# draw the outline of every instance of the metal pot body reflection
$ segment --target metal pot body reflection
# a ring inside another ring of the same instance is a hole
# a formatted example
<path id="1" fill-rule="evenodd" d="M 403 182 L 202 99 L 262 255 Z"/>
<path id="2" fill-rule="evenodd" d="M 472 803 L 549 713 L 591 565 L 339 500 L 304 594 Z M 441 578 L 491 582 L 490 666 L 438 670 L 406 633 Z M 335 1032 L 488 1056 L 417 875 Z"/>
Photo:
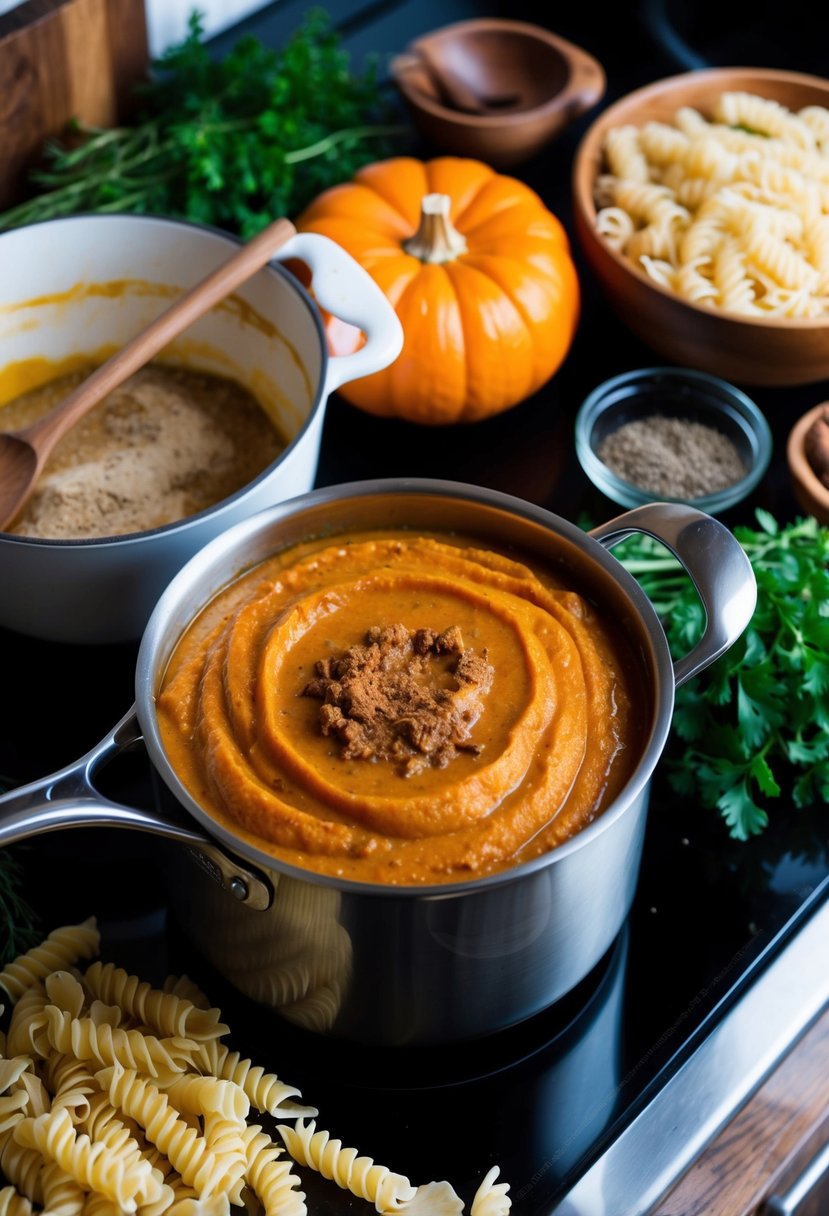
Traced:
<path id="1" fill-rule="evenodd" d="M 418 896 L 413 890 L 382 896 L 312 882 L 271 869 L 266 872 L 276 891 L 272 906 L 263 912 L 218 896 L 214 879 L 203 869 L 171 855 L 170 898 L 178 922 L 208 962 L 246 996 L 305 1028 L 368 1043 L 412 1044 L 470 1038 L 528 1019 L 574 987 L 608 950 L 626 918 L 635 890 L 646 820 L 647 789 L 590 849 L 576 851 L 569 866 L 547 865 L 527 875 L 520 872 L 498 885 L 469 884 L 463 893 Z"/>

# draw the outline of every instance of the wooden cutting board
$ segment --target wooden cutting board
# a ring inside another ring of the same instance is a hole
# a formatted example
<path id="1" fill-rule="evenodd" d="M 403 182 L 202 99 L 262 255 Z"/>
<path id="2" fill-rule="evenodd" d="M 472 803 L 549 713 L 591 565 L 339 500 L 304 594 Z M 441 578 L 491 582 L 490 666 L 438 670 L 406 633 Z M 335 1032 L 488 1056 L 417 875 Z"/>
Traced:
<path id="1" fill-rule="evenodd" d="M 93 126 L 111 126 L 129 114 L 133 85 L 146 76 L 148 61 L 147 36 L 144 0 L 27 0 L 0 17 L 0 209 L 19 199 L 23 191 L 27 169 L 36 161 L 45 138 L 59 134 L 73 116 Z"/>

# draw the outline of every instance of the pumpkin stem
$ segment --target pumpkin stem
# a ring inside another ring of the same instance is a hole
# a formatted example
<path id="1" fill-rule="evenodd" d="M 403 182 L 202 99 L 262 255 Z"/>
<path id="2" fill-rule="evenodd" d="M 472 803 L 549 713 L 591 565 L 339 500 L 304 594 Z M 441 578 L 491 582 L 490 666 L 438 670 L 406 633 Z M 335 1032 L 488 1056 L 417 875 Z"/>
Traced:
<path id="1" fill-rule="evenodd" d="M 426 194 L 422 200 L 420 225 L 415 233 L 402 244 L 406 252 L 426 263 L 443 263 L 453 260 L 468 250 L 465 238 L 454 227 L 449 218 L 451 202 L 449 195 L 437 193 Z"/>

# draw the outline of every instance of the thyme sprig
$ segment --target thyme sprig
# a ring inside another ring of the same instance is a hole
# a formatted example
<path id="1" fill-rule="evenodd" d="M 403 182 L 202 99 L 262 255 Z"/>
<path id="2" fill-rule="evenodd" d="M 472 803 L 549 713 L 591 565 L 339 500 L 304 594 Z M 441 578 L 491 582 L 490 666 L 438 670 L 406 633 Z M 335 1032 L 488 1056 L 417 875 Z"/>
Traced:
<path id="1" fill-rule="evenodd" d="M 348 58 L 322 9 L 312 9 L 286 45 L 275 51 L 253 36 L 242 37 L 225 57 L 214 61 L 203 41 L 202 17 L 192 12 L 187 37 L 155 61 L 153 78 L 138 90 L 143 108 L 136 124 L 104 130 L 71 123 L 68 140 L 50 141 L 44 150 L 44 164 L 31 175 L 38 194 L 0 215 L 0 229 L 83 212 L 131 212 L 175 216 L 233 230 L 248 238 L 278 215 L 293 215 L 325 187 L 348 178 L 366 161 L 388 154 L 391 138 L 407 129 L 388 122 L 373 59 L 360 74 L 350 70 Z"/>

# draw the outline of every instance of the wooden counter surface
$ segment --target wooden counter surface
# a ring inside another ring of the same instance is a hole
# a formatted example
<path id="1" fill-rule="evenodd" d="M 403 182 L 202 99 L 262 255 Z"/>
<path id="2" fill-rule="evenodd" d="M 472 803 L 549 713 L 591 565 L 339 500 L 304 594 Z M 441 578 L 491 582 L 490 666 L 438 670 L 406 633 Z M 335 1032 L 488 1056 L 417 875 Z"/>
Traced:
<path id="1" fill-rule="evenodd" d="M 828 1008 L 653 1212 L 654 1216 L 767 1216 L 778 1210 L 765 1207 L 768 1197 L 785 1195 L 829 1140 L 829 1012 Z M 829 1209 L 829 1176 L 814 1195 L 810 1205 L 797 1208 L 798 1216 L 825 1216 Z"/>

